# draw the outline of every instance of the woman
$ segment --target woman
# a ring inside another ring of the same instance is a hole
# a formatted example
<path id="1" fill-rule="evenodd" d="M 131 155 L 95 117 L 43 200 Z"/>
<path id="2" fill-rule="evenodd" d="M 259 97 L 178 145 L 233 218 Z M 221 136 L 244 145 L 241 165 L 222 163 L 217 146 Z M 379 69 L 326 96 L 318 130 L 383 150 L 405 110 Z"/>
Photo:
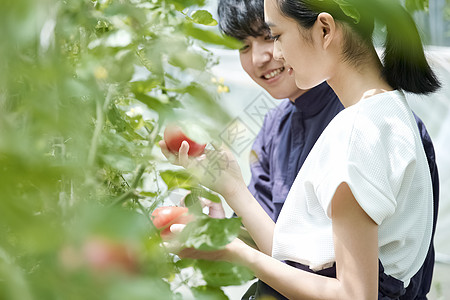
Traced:
<path id="1" fill-rule="evenodd" d="M 242 264 L 250 268 L 257 277 L 289 299 L 397 299 L 423 262 L 430 244 L 432 225 L 432 191 L 430 174 L 417 127 L 402 91 L 425 94 L 435 91 L 440 85 L 426 61 L 420 39 L 411 17 L 399 6 L 392 5 L 387 1 L 357 1 L 340 2 L 342 7 L 333 1 L 291 0 L 265 0 L 265 18 L 275 40 L 275 55 L 285 63 L 300 89 L 309 89 L 326 80 L 336 93 L 345 107 L 330 123 L 312 149 L 293 185 L 276 224 L 268 217 L 247 190 L 235 161 L 226 153 L 228 159 L 221 169 L 220 179 L 214 182 L 205 178 L 204 183 L 221 193 L 242 221 L 259 247 L 259 252 L 236 239 L 223 250 L 209 253 L 190 249 L 181 250 L 180 255 L 196 258 L 224 260 Z M 378 13 L 380 19 L 387 27 L 384 65 L 380 62 L 372 44 L 373 20 L 371 16 Z M 196 172 L 198 161 L 187 157 L 188 144 L 184 142 L 179 150 L 178 163 Z M 334 266 L 337 273 L 330 278 L 319 274 Z M 397 290 L 393 291 L 385 286 L 384 281 L 390 281 Z M 172 231 L 180 231 L 180 226 L 173 226 Z M 207 156 L 201 158 L 204 167 Z M 400 35 L 396 30 L 402 28 Z"/>

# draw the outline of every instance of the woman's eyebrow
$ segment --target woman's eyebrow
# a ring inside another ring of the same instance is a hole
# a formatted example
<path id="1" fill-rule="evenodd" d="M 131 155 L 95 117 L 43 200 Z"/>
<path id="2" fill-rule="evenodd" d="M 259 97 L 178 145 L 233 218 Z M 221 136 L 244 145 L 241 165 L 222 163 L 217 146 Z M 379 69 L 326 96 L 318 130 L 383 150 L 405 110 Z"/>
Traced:
<path id="1" fill-rule="evenodd" d="M 269 22 L 265 22 L 265 23 L 269 28 L 276 27 L 276 24 Z"/>

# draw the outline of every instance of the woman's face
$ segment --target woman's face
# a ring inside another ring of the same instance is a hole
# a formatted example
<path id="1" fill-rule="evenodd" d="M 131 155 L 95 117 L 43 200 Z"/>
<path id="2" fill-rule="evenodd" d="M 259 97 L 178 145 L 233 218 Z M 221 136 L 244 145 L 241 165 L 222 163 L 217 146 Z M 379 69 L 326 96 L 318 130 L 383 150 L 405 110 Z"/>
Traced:
<path id="1" fill-rule="evenodd" d="M 323 42 L 321 29 L 317 21 L 315 25 L 310 29 L 301 28 L 295 20 L 283 16 L 280 12 L 277 4 L 277 0 L 264 0 L 265 20 L 271 30 L 272 35 L 274 39 L 274 58 L 285 61 L 287 68 L 292 68 L 289 73 L 294 73 L 296 85 L 301 89 L 309 89 L 316 86 L 324 81 L 328 79 L 327 64 L 328 60 L 323 48 Z"/>

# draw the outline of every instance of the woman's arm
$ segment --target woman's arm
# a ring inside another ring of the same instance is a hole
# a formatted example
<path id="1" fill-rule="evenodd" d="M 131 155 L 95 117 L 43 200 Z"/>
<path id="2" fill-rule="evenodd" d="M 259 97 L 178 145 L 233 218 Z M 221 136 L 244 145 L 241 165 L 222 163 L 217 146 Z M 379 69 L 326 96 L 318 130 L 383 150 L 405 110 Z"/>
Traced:
<path id="1" fill-rule="evenodd" d="M 242 222 L 256 244 L 259 250 L 265 254 L 270 256 L 272 252 L 273 235 L 275 224 L 273 221 L 257 201 L 246 187 L 241 189 L 234 194 L 230 195 L 224 197 L 227 202 L 236 214 L 238 216 L 242 218 Z"/>
<path id="2" fill-rule="evenodd" d="M 361 207 L 353 195 L 350 188 L 346 183 L 342 183 L 337 189 L 333 197 L 331 207 L 331 213 L 333 225 L 333 233 L 337 272 L 337 278 L 340 282 L 345 295 L 350 299 L 378 299 L 378 280 L 379 276 L 378 269 L 378 226 L 366 213 Z"/>
<path id="3" fill-rule="evenodd" d="M 257 277 L 285 296 L 290 299 L 341 299 L 345 300 L 352 299 L 378 299 L 378 226 L 360 207 L 347 184 L 343 183 L 338 188 L 332 200 L 332 216 L 337 274 L 336 279 L 318 275 L 297 269 L 250 248 L 244 251 L 236 251 L 244 254 L 241 256 L 237 256 L 235 262 L 245 265 L 251 269 Z"/>
<path id="4" fill-rule="evenodd" d="M 294 268 L 250 247 L 237 239 L 228 245 L 224 250 L 209 252 L 200 251 L 193 249 L 185 249 L 180 252 L 181 256 L 214 260 L 224 260 L 243 265 L 252 270 L 257 277 L 285 296 L 290 299 L 343 299 L 374 300 L 378 298 L 378 227 L 373 221 L 360 207 L 347 184 L 343 183 L 338 188 L 332 200 L 332 215 L 337 273 L 337 278 L 330 278 Z"/>

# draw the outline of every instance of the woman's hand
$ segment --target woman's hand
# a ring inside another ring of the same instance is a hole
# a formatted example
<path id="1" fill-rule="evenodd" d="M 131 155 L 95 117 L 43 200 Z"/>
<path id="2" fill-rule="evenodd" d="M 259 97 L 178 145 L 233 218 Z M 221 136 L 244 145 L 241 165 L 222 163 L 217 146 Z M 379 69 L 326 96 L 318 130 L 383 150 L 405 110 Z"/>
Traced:
<path id="1" fill-rule="evenodd" d="M 198 157 L 188 157 L 189 145 L 186 141 L 183 141 L 178 153 L 174 154 L 168 150 L 166 143 L 160 140 L 159 144 L 164 155 L 173 164 L 182 166 L 198 178 L 201 184 L 221 194 L 226 198 L 237 193 L 241 189 L 247 189 L 241 173 L 238 163 L 231 152 L 222 148 L 213 150 L 206 150 L 205 153 Z"/>
<path id="2" fill-rule="evenodd" d="M 163 154 L 173 163 L 185 167 L 188 171 L 199 179 L 200 183 L 222 195 L 236 215 L 242 218 L 242 223 L 248 231 L 260 251 L 269 256 L 272 252 L 272 248 L 273 234 L 275 225 L 273 221 L 249 191 L 243 179 L 238 163 L 230 152 L 224 149 L 210 150 L 198 157 L 192 158 L 188 157 L 189 144 L 185 142 L 182 143 L 177 155 L 171 154 L 163 140 L 159 142 Z M 257 251 L 239 240 L 240 243 L 245 245 L 247 250 Z M 238 246 L 238 242 L 232 242 L 230 247 Z M 248 258 L 252 258 L 249 254 Z"/>
<path id="3" fill-rule="evenodd" d="M 251 252 L 248 251 L 255 251 L 255 250 L 237 238 L 230 243 L 226 245 L 224 249 L 209 251 L 204 251 L 198 250 L 194 248 L 183 248 L 182 244 L 175 239 L 164 243 L 164 244 L 168 251 L 179 256 L 179 257 L 184 258 L 199 259 L 217 261 L 223 261 L 241 264 L 245 265 L 246 261 L 245 257 Z M 174 234 L 179 234 L 183 230 L 186 225 L 182 224 L 174 224 L 170 226 L 170 231 Z"/>
<path id="4" fill-rule="evenodd" d="M 200 204 L 202 208 L 208 207 L 208 214 L 211 218 L 220 219 L 224 219 L 226 216 L 225 211 L 221 202 L 214 202 L 208 199 L 201 197 L 199 197 Z M 185 206 L 185 200 L 186 196 L 185 195 L 180 202 L 180 206 L 186 207 Z"/>

